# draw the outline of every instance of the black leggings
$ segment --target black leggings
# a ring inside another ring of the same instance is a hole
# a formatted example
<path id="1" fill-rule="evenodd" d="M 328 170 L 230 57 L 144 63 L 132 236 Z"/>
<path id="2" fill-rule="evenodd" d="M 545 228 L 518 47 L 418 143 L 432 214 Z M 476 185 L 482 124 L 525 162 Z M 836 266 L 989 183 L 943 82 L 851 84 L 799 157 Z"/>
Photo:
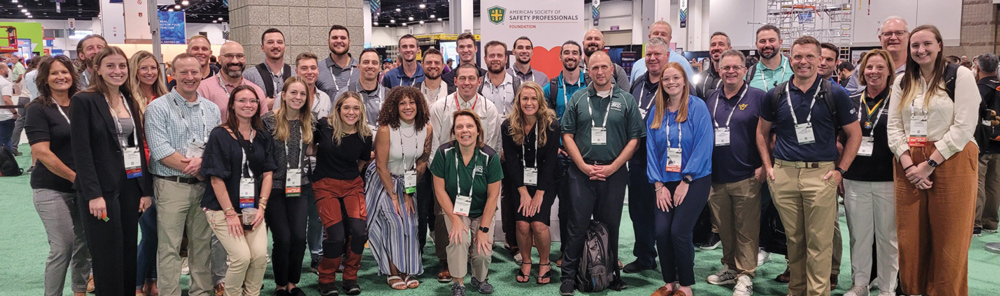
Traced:
<path id="1" fill-rule="evenodd" d="M 89 213 L 89 200 L 78 199 L 78 203 L 92 260 L 93 275 L 96 289 L 95 294 L 101 296 L 107 295 L 112 296 L 125 295 L 134 291 L 136 280 L 138 214 L 140 195 L 140 189 L 137 179 L 129 179 L 121 181 L 121 188 L 114 192 L 105 192 L 104 200 L 106 204 L 108 221 L 100 220 Z"/>
<path id="2" fill-rule="evenodd" d="M 306 242 L 306 222 L 308 202 L 313 202 L 302 196 L 292 197 L 285 197 L 284 188 L 277 188 L 272 190 L 265 215 L 266 222 L 271 231 L 273 243 L 271 258 L 275 284 L 279 286 L 285 286 L 291 283 L 297 284 L 301 276 L 301 271 Z M 303 186 L 311 186 L 307 184 Z"/>
<path id="3" fill-rule="evenodd" d="M 654 213 L 655 234 L 663 279 L 665 283 L 672 283 L 678 281 L 681 286 L 690 286 L 695 283 L 694 270 L 694 248 L 692 240 L 694 225 L 706 204 L 711 187 L 711 177 L 707 176 L 695 180 L 689 185 L 687 194 L 680 205 L 665 212 L 657 208 Z M 667 182 L 662 190 L 668 190 L 673 194 L 680 182 Z"/>

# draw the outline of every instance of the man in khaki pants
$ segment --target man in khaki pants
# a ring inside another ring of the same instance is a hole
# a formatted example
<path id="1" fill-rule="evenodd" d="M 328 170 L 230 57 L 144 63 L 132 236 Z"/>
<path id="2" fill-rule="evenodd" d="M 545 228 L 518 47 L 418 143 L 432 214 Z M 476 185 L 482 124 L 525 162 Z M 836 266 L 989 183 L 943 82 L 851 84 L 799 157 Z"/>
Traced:
<path id="1" fill-rule="evenodd" d="M 849 167 L 859 149 L 861 138 L 856 112 L 846 91 L 833 85 L 829 80 L 817 78 L 817 70 L 820 58 L 820 43 L 810 35 L 795 39 L 791 49 L 791 67 L 795 73 L 789 82 L 780 84 L 768 92 L 762 102 L 756 140 L 773 199 L 786 230 L 790 276 L 789 295 L 830 295 L 829 284 L 834 226 L 829 222 L 836 218 L 837 212 L 836 192 L 845 167 Z M 843 155 L 837 155 L 836 136 L 838 125 L 848 137 Z M 767 145 L 773 127 L 776 137 L 773 154 Z M 771 156 L 775 159 L 772 167 Z"/>

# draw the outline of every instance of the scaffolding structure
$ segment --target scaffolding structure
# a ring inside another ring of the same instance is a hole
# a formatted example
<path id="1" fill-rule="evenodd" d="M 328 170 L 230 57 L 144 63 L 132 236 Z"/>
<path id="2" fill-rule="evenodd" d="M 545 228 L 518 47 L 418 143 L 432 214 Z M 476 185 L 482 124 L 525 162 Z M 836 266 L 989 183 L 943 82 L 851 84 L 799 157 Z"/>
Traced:
<path id="1" fill-rule="evenodd" d="M 767 7 L 767 22 L 776 26 L 781 29 L 781 37 L 785 43 L 783 48 L 788 48 L 795 38 L 807 35 L 813 36 L 822 42 L 829 42 L 841 47 L 840 55 L 842 59 L 849 58 L 850 51 L 846 49 L 853 43 L 851 38 L 853 14 L 850 0 L 768 0 Z"/>

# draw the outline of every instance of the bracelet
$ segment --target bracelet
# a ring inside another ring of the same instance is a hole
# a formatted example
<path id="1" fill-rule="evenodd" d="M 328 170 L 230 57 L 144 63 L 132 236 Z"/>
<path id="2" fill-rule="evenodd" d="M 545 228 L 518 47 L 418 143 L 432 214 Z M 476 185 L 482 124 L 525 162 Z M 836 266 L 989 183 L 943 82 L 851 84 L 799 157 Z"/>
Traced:
<path id="1" fill-rule="evenodd" d="M 229 210 L 223 212 L 226 217 L 234 217 L 238 215 L 235 211 L 230 208 Z"/>
<path id="2" fill-rule="evenodd" d="M 910 165 L 906 167 L 905 167 L 903 171 L 905 172 L 909 170 L 911 168 L 915 167 L 916 165 L 917 164 L 912 164 Z"/>
<path id="3" fill-rule="evenodd" d="M 654 192 L 657 192 L 664 188 L 664 186 L 660 186 L 659 188 L 655 188 Z"/>

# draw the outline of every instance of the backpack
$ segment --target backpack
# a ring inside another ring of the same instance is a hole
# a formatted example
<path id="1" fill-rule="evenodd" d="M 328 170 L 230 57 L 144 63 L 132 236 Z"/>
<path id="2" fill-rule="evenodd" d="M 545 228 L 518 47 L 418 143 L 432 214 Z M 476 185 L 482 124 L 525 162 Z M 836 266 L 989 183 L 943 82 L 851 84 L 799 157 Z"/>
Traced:
<path id="1" fill-rule="evenodd" d="M 586 233 L 586 238 L 582 255 L 580 259 L 580 263 L 576 278 L 576 285 L 581 292 L 598 292 L 612 287 L 616 277 L 616 269 L 617 263 L 610 252 L 609 233 L 607 227 L 603 223 L 596 221 L 591 221 L 590 225 Z"/>
<path id="2" fill-rule="evenodd" d="M 18 165 L 14 155 L 7 147 L 0 147 L 0 176 L 18 176 L 22 175 L 23 171 Z"/>
<path id="3" fill-rule="evenodd" d="M 273 76 L 268 69 L 265 63 L 260 63 L 256 67 L 263 81 L 265 93 L 266 97 L 274 97 L 274 93 L 276 90 L 274 89 Z M 291 68 L 288 64 L 284 64 L 283 67 L 282 77 L 283 81 L 288 79 L 291 75 Z"/>
<path id="4" fill-rule="evenodd" d="M 827 108 L 835 122 L 838 120 L 838 115 L 833 96 L 833 86 L 830 80 L 817 77 L 820 81 L 820 87 L 822 91 L 815 99 L 822 101 L 826 104 Z M 772 96 L 768 98 L 773 109 L 773 114 L 777 114 L 779 104 L 782 104 L 781 99 L 786 96 L 786 85 L 792 81 L 787 81 L 777 85 L 774 89 Z M 841 128 L 841 124 L 835 124 L 837 131 Z M 795 110 L 789 110 L 793 112 Z"/>

